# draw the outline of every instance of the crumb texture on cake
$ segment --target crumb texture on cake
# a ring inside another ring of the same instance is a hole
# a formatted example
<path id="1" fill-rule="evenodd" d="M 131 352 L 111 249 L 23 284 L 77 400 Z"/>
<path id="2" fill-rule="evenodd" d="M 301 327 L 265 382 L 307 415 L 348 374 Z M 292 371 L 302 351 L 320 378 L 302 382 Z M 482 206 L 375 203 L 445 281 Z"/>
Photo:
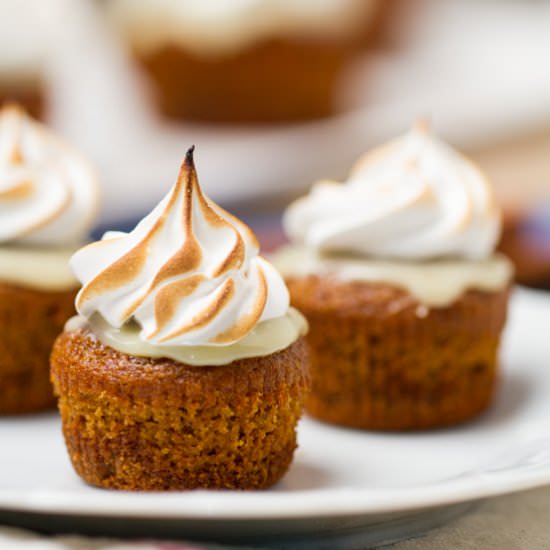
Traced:
<path id="1" fill-rule="evenodd" d="M 450 425 L 465 421 L 477 415 L 489 405 L 495 389 L 500 334 L 505 323 L 509 288 L 494 292 L 467 291 L 451 305 L 439 308 L 427 308 L 404 290 L 383 283 L 343 282 L 325 277 L 309 276 L 287 280 L 293 304 L 305 314 L 311 327 L 307 337 L 311 350 L 312 391 L 307 403 L 308 414 L 328 422 L 360 428 L 388 430 L 406 430 Z"/>
<path id="2" fill-rule="evenodd" d="M 21 286 L 6 282 L 0 282 L 0 354 L 0 414 L 16 414 L 54 407 L 55 401 L 49 375 L 49 357 L 52 345 L 55 339 L 62 330 L 65 322 L 74 312 L 74 301 L 76 289 L 54 292 L 48 292 Z"/>
<path id="3" fill-rule="evenodd" d="M 296 444 L 295 426 L 301 414 L 309 382 L 306 344 L 303 337 L 284 350 L 268 356 L 238 360 L 228 365 L 197 368 L 170 360 L 130 356 L 103 345 L 90 331 L 82 330 L 63 333 L 56 341 L 52 354 L 52 379 L 58 395 L 65 439 L 71 460 L 78 474 L 90 484 L 102 487 L 130 490 L 174 490 L 204 488 L 257 489 L 269 487 L 279 480 L 290 464 Z"/>

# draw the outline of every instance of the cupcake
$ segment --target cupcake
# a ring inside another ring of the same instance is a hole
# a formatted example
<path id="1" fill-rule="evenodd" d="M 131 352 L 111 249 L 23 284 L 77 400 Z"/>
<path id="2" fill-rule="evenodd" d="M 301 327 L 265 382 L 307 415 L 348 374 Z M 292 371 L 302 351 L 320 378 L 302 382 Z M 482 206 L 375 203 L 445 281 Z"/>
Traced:
<path id="1" fill-rule="evenodd" d="M 130 490 L 175 490 L 201 488 L 256 489 L 272 486 L 288 469 L 296 444 L 296 424 L 301 414 L 309 381 L 307 347 L 303 336 L 307 326 L 303 317 L 289 306 L 289 294 L 279 273 L 258 254 L 258 243 L 249 228 L 204 196 L 198 184 L 191 148 L 186 157 L 176 183 L 162 201 L 129 233 L 107 233 L 102 240 L 84 247 L 73 256 L 70 264 L 83 285 L 75 304 L 80 315 L 69 322 L 54 346 L 51 358 L 52 378 L 57 393 L 67 448 L 76 472 L 87 482 L 100 487 Z"/>
<path id="2" fill-rule="evenodd" d="M 291 294 L 291 303 L 305 314 L 311 327 L 307 337 L 311 350 L 312 393 L 307 403 L 308 413 L 323 421 L 351 427 L 386 430 L 408 430 L 453 425 L 474 417 L 488 406 L 495 389 L 499 340 L 505 322 L 512 269 L 509 260 L 493 252 L 500 233 L 500 215 L 489 183 L 479 168 L 434 136 L 426 124 L 420 124 L 409 133 L 361 157 L 346 182 L 319 181 L 306 196 L 289 205 L 282 223 L 292 243 L 278 252 L 273 261 L 283 274 Z"/>
<path id="3" fill-rule="evenodd" d="M 67 319 L 74 314 L 73 301 L 79 286 L 68 266 L 68 261 L 77 246 L 81 245 L 94 219 L 97 199 L 96 179 L 92 170 L 84 159 L 40 124 L 32 120 L 18 106 L 10 105 L 0 110 L 0 406 L 0 413 L 22 413 L 54 406 L 55 402 L 49 378 L 49 355 L 53 342 Z"/>
<path id="4" fill-rule="evenodd" d="M 373 27 L 382 3 L 377 0 L 325 0 L 321 2 L 298 0 L 223 0 L 111 0 L 107 3 L 109 14 L 128 42 L 139 63 L 151 80 L 161 110 L 170 117 L 192 120 L 220 122 L 277 122 L 317 118 L 331 114 L 335 108 L 335 99 L 342 76 L 352 60 L 363 48 Z"/>

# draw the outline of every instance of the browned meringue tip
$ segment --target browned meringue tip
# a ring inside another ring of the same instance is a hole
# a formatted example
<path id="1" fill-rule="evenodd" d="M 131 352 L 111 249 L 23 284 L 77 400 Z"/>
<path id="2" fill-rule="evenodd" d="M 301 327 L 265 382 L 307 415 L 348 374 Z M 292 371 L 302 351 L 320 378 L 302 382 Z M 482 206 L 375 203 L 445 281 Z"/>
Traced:
<path id="1" fill-rule="evenodd" d="M 194 168 L 194 157 L 195 145 L 192 145 L 187 151 L 185 155 L 184 161 L 183 163 L 189 166 Z"/>
<path id="2" fill-rule="evenodd" d="M 196 186 L 200 195 L 203 196 L 198 181 L 198 177 L 194 161 L 194 157 L 195 145 L 192 145 L 187 151 L 180 167 L 177 182 L 178 185 L 182 185 L 188 188 L 188 192 L 190 193 L 192 188 Z"/>

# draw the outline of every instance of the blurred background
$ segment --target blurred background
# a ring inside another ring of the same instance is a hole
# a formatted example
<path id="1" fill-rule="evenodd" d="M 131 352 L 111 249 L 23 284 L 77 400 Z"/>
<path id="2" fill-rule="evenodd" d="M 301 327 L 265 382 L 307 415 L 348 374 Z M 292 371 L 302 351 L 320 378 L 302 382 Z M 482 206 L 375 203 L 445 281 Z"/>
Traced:
<path id="1" fill-rule="evenodd" d="M 516 261 L 520 283 L 550 288 L 550 1 L 531 0 L 0 0 L 0 101 L 15 98 L 85 152 L 97 166 L 103 187 L 104 206 L 96 234 L 107 228 L 126 229 L 152 207 L 174 182 L 181 158 L 188 146 L 195 143 L 199 177 L 208 195 L 246 220 L 258 233 L 265 249 L 282 242 L 279 215 L 284 205 L 319 178 L 344 178 L 354 160 L 370 147 L 406 131 L 416 118 L 428 116 L 441 137 L 473 157 L 492 178 L 505 215 L 502 248 Z"/>

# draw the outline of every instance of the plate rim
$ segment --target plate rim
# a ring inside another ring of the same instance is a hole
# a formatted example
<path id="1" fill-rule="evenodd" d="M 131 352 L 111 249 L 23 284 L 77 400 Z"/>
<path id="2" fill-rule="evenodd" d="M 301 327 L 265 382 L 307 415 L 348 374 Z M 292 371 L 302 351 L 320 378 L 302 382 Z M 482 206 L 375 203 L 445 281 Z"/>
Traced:
<path id="1" fill-rule="evenodd" d="M 472 476 L 462 488 L 452 487 L 459 482 L 433 484 L 428 490 L 419 491 L 417 486 L 405 489 L 348 490 L 334 490 L 296 491 L 285 493 L 264 493 L 266 498 L 258 499 L 258 493 L 243 493 L 231 491 L 225 495 L 219 491 L 201 491 L 164 493 L 112 492 L 109 505 L 102 497 L 90 499 L 89 494 L 71 498 L 66 492 L 33 490 L 27 493 L 26 498 L 13 500 L 18 490 L 0 490 L 0 511 L 24 512 L 38 514 L 55 514 L 67 516 L 106 517 L 134 520 L 145 518 L 153 519 L 198 521 L 243 520 L 265 521 L 274 520 L 303 520 L 317 518 L 359 516 L 410 513 L 425 509 L 442 507 L 510 494 L 550 485 L 550 469 L 545 472 L 527 472 L 510 480 L 497 483 L 487 482 L 487 475 Z M 239 509 L 236 513 L 231 506 L 236 497 L 240 501 Z M 327 499 L 319 498 L 324 493 Z M 100 492 L 109 491 L 92 488 Z M 249 501 L 243 506 L 244 499 Z"/>

